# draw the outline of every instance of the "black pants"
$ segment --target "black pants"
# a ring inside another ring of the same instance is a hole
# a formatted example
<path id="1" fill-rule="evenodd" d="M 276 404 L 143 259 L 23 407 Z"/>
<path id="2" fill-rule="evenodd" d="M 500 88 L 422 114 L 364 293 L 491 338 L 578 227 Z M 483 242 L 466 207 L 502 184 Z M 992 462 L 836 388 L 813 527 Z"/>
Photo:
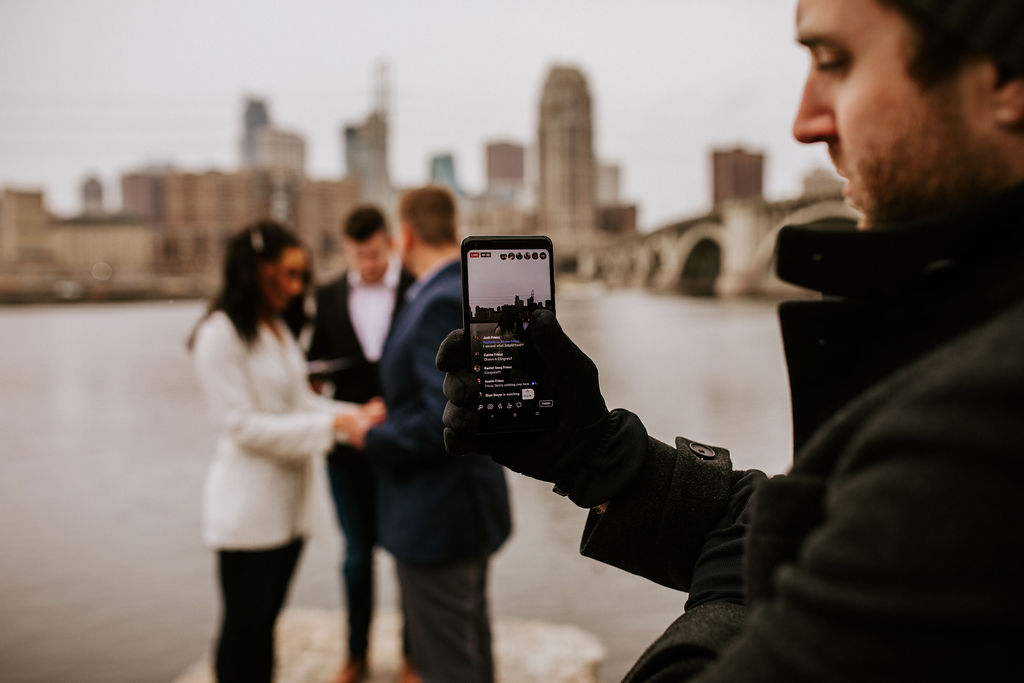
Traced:
<path id="1" fill-rule="evenodd" d="M 251 551 L 221 550 L 218 554 L 223 616 L 216 654 L 216 675 L 219 683 L 270 683 L 273 677 L 274 661 L 274 626 L 285 599 L 303 544 L 302 538 L 283 546 L 268 550 Z"/>
<path id="2" fill-rule="evenodd" d="M 328 475 L 338 521 L 345 538 L 345 553 L 342 569 L 342 582 L 348 613 L 349 655 L 354 658 L 363 658 L 367 656 L 369 634 L 374 597 L 374 547 L 376 543 L 375 478 L 369 464 L 356 460 L 343 466 L 329 464 Z M 362 458 L 360 453 L 342 453 L 350 458 Z"/>

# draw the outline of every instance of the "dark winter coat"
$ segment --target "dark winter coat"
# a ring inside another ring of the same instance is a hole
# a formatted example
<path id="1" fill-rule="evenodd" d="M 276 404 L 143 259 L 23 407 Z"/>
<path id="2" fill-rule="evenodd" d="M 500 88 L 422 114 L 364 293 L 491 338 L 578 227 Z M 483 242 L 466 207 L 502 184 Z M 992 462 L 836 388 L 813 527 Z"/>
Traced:
<path id="1" fill-rule="evenodd" d="M 856 232 L 794 226 L 780 232 L 777 256 L 778 272 L 785 280 L 823 292 L 823 300 L 785 303 L 779 310 L 792 393 L 795 460 L 790 474 L 769 479 L 756 472 L 732 472 L 728 452 L 678 440 L 675 449 L 651 439 L 643 472 L 626 494 L 612 501 L 605 515 L 591 514 L 584 532 L 582 553 L 691 594 L 686 611 L 640 659 L 626 681 L 925 681 L 1024 680 L 1024 660 L 1016 652 L 1024 634 L 1024 445 L 1024 185 L 944 219 Z"/>

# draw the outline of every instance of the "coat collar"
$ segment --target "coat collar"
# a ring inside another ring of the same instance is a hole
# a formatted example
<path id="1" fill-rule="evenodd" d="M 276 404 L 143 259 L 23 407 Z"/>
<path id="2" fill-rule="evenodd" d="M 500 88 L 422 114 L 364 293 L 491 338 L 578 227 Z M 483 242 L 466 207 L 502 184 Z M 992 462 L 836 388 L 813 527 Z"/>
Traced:
<path id="1" fill-rule="evenodd" d="M 1024 252 L 1024 184 L 1020 184 L 975 205 L 939 218 L 864 230 L 832 229 L 816 226 L 786 226 L 780 231 L 777 243 L 777 274 L 784 281 L 830 295 L 855 298 L 872 298 L 903 294 L 921 289 L 938 276 L 1010 257 L 1024 268 L 1024 262 L 1019 258 Z"/>
<path id="2" fill-rule="evenodd" d="M 406 291 L 405 298 L 406 302 L 410 302 L 414 299 L 425 289 L 434 282 L 449 274 L 453 270 L 457 275 L 460 271 L 460 261 L 458 257 L 450 259 L 444 259 L 436 263 L 423 273 L 410 285 Z"/>

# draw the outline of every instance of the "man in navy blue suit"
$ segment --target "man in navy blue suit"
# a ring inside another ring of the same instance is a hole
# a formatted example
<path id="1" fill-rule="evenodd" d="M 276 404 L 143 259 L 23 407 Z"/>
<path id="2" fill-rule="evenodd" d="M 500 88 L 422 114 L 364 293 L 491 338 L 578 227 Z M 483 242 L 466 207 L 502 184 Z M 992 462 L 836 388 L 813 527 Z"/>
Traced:
<path id="1" fill-rule="evenodd" d="M 450 330 L 461 326 L 462 296 L 455 203 L 446 189 L 426 187 L 407 192 L 399 202 L 400 250 L 404 267 L 416 277 L 394 322 L 379 363 L 388 419 L 365 434 L 365 451 L 378 470 L 378 541 L 395 559 L 412 662 L 427 683 L 488 683 L 494 679 L 490 624 L 486 592 L 489 557 L 503 544 L 511 529 L 510 510 L 503 468 L 486 456 L 449 457 L 444 450 L 442 417 L 447 399 L 442 390 L 444 374 L 434 366 L 437 349 Z"/>

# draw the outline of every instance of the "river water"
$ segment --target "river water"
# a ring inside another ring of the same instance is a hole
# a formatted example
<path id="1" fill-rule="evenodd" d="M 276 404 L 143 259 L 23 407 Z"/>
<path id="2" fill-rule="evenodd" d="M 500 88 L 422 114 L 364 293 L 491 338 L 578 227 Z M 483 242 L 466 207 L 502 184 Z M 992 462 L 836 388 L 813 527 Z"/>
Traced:
<path id="1" fill-rule="evenodd" d="M 139 682 L 171 680 L 209 648 L 217 617 L 213 556 L 198 539 L 200 487 L 214 440 L 183 343 L 203 306 L 197 302 L 169 302 L 0 308 L 0 659 L 0 680 L 7 682 Z M 731 448 L 736 466 L 778 473 L 788 468 L 791 437 L 784 365 L 773 304 L 765 302 L 698 300 L 633 291 L 567 288 L 559 293 L 559 318 L 572 337 L 597 362 L 608 407 L 628 407 L 641 416 L 653 436 L 670 441 L 677 434 Z M 493 562 L 491 592 L 494 617 L 535 618 L 576 625 L 598 636 L 608 649 L 606 680 L 617 682 L 644 648 L 679 614 L 686 596 L 579 556 L 578 544 L 585 513 L 538 482 L 510 474 L 516 531 Z M 340 603 L 336 568 L 340 546 L 325 487 L 318 488 L 317 530 L 301 561 L 289 604 L 336 609 Z M 397 605 L 390 559 L 382 551 L 378 564 L 381 605 Z"/>

